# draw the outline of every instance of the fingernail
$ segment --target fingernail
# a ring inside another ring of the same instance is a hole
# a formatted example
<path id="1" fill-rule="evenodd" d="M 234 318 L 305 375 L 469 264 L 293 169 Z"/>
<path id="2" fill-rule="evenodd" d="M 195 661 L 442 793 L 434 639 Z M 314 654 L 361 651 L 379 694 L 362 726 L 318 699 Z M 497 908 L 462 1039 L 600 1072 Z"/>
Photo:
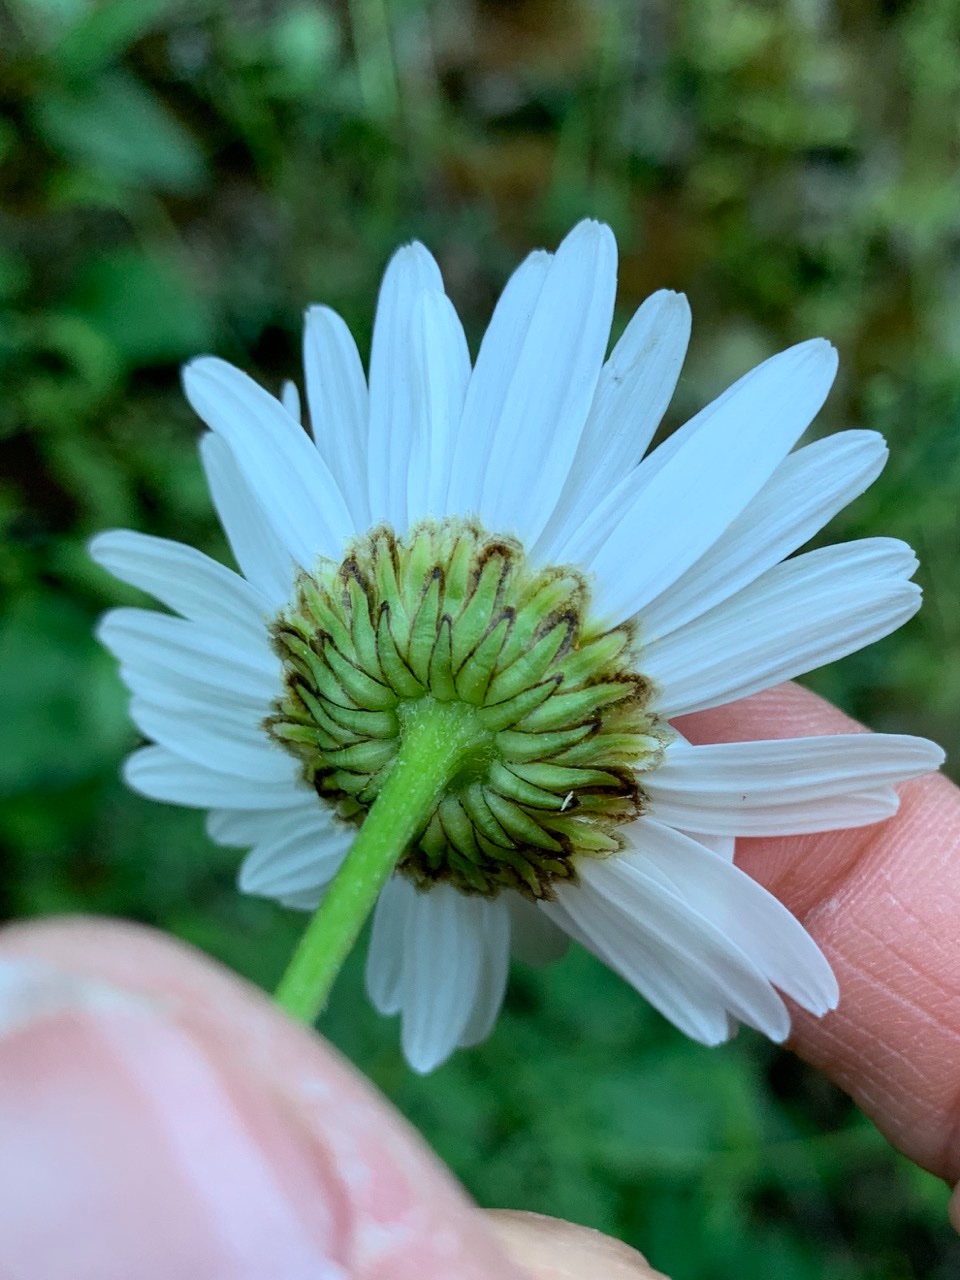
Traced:
<path id="1" fill-rule="evenodd" d="M 348 1280 L 336 1246 L 342 1231 L 337 1180 L 281 1101 L 267 1086 L 231 1066 L 228 1049 L 213 1062 L 200 1043 L 160 1005 L 27 962 L 0 960 L 0 1275 L 5 1280 L 168 1280 L 179 1276 L 219 1280 L 275 1280 L 279 1277 Z"/>

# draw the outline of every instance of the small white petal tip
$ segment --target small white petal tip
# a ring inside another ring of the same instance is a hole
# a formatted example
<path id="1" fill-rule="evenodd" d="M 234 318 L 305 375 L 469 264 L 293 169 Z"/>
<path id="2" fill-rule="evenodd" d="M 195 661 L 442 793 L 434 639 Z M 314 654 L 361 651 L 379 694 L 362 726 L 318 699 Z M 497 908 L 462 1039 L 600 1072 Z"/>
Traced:
<path id="1" fill-rule="evenodd" d="M 122 535 L 124 531 L 118 530 L 111 530 L 101 532 L 93 536 L 86 544 L 87 554 L 93 561 L 102 567 L 109 569 L 112 557 L 111 552 L 115 550 L 117 535 Z"/>

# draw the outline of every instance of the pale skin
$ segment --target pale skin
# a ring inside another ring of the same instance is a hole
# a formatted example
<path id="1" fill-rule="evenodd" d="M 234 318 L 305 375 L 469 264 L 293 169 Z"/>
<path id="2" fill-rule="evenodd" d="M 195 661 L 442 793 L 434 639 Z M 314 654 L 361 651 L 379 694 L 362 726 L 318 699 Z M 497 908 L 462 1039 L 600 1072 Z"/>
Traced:
<path id="1" fill-rule="evenodd" d="M 0 934 L 0 957 L 26 959 L 39 984 L 0 1038 L 0 1272 L 4 1280 L 52 1280 L 67 1273 L 78 1280 L 157 1280 L 181 1274 L 220 1280 L 448 1280 L 635 1280 L 656 1275 L 632 1249 L 582 1228 L 527 1214 L 480 1214 L 402 1120 L 323 1041 L 284 1018 L 265 997 L 190 949 L 144 930 L 104 921 L 66 920 L 12 926 Z M 801 917 L 834 964 L 842 992 L 840 1009 L 821 1021 L 798 1013 L 791 1047 L 846 1089 L 906 1156 L 954 1185 L 960 1174 L 960 791 L 941 776 L 907 785 L 898 817 L 876 827 L 825 836 L 741 842 L 737 860 Z M 681 728 L 693 740 L 780 737 L 850 731 L 850 720 L 812 695 L 790 685 L 731 707 L 688 718 Z M 960 1230 L 960 1198 L 955 1194 L 951 1213 Z"/>

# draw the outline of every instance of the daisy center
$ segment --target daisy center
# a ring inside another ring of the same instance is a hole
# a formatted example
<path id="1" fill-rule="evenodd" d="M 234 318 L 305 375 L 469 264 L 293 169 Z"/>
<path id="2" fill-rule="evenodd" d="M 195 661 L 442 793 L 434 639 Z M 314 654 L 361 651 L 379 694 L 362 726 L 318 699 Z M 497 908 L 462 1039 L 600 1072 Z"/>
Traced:
<path id="1" fill-rule="evenodd" d="M 273 642 L 283 664 L 285 688 L 265 726 L 272 737 L 301 760 L 305 778 L 343 820 L 360 825 L 375 800 L 405 739 L 425 717 L 437 718 L 442 733 L 463 741 L 456 770 L 396 869 L 422 887 L 444 880 L 464 892 L 492 896 L 509 887 L 533 899 L 550 898 L 554 881 L 574 879 L 577 857 L 610 855 L 623 847 L 617 828 L 642 813 L 646 801 L 636 775 L 657 765 L 662 751 L 662 726 L 649 707 L 651 687 L 635 668 L 635 636 L 629 624 L 607 630 L 590 619 L 587 582 L 572 568 L 533 568 L 516 540 L 488 534 L 472 522 L 450 519 L 419 524 L 402 538 L 379 526 L 353 544 L 341 564 L 322 559 L 313 572 L 299 575 L 293 602 L 272 623 Z"/>

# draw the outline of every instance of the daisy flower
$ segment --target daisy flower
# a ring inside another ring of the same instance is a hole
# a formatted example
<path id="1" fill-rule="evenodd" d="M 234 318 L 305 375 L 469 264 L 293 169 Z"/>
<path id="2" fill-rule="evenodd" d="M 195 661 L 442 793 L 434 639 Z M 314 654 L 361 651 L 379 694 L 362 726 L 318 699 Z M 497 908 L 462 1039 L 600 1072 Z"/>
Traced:
<path id="1" fill-rule="evenodd" d="M 790 1031 L 785 996 L 818 1015 L 836 1006 L 838 990 L 828 962 L 794 916 L 734 864 L 735 837 L 805 833 L 877 823 L 897 810 L 896 784 L 939 766 L 941 750 L 915 737 L 864 734 L 691 746 L 670 723 L 677 717 L 742 698 L 855 651 L 901 626 L 920 606 L 913 551 L 896 539 L 870 538 L 791 555 L 879 474 L 887 451 L 878 434 L 854 429 L 794 448 L 829 393 L 837 356 L 825 340 L 807 341 L 765 361 L 649 452 L 684 358 L 691 317 L 684 297 L 664 290 L 642 304 L 607 358 L 616 284 L 616 244 L 608 227 L 585 221 L 552 254 L 533 252 L 507 282 L 474 362 L 435 260 L 418 242 L 399 249 L 387 267 L 378 299 L 368 379 L 346 324 L 325 306 L 306 312 L 304 362 L 308 431 L 291 384 L 279 400 L 223 360 L 202 357 L 184 371 L 186 396 L 209 430 L 200 443 L 207 481 L 239 573 L 185 545 L 126 530 L 93 539 L 94 559 L 171 610 L 113 609 L 98 629 L 132 694 L 131 719 L 150 741 L 125 762 L 128 785 L 152 799 L 207 809 L 212 840 L 245 849 L 240 888 L 312 912 L 321 938 L 340 932 L 333 970 L 376 898 L 366 978 L 376 1008 L 402 1017 L 402 1045 L 412 1067 L 424 1072 L 489 1034 L 503 999 L 510 951 L 537 962 L 559 955 L 570 936 L 591 950 L 692 1038 L 714 1045 L 744 1022 L 780 1042 Z M 313 981 L 305 951 L 292 986 Z"/>

